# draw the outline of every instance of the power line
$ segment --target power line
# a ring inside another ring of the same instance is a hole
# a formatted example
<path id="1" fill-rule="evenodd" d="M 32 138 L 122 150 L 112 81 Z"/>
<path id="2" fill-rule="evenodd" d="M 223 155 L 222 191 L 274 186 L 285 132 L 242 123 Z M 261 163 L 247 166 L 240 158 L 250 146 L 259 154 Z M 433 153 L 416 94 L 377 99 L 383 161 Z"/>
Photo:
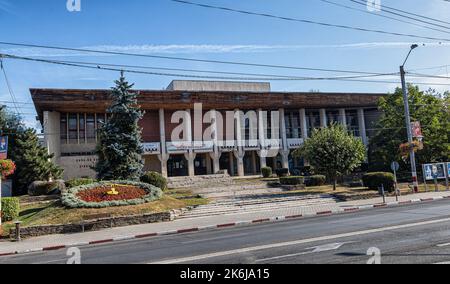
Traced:
<path id="1" fill-rule="evenodd" d="M 390 14 L 413 20 L 419 22 L 429 24 L 438 27 L 448 29 L 450 29 L 450 27 L 441 25 L 415 18 L 416 17 L 406 16 L 409 14 L 410 15 L 414 15 L 419 17 L 426 18 L 426 17 L 415 14 L 410 13 L 397 9 L 391 9 L 395 11 L 399 11 L 402 13 L 407 14 L 407 15 L 403 15 L 383 8 L 390 8 L 384 5 L 379 5 L 375 4 L 375 7 L 380 9 L 383 12 Z M 367 2 L 359 0 L 349 0 L 354 3 L 366 6 Z"/>
<path id="2" fill-rule="evenodd" d="M 3 54 L 2 57 L 6 58 L 38 62 L 61 65 L 72 67 L 119 72 L 123 72 L 139 74 L 160 76 L 179 77 L 191 78 L 214 79 L 237 80 L 251 80 L 274 81 L 281 81 L 285 80 L 292 81 L 325 80 L 357 82 L 372 83 L 379 83 L 398 84 L 398 81 L 374 80 L 363 80 L 357 78 L 363 78 L 394 75 L 398 73 L 388 73 L 371 75 L 367 75 L 340 77 L 303 77 L 281 78 L 259 78 L 225 77 L 207 76 L 203 76 L 188 74 L 161 73 L 159 72 L 150 72 L 135 70 L 125 69 L 109 68 L 98 66 L 68 63 L 62 61 L 23 57 L 12 55 L 7 55 Z M 450 86 L 450 84 L 427 82 L 410 82 L 417 85 L 429 85 Z"/>
<path id="3" fill-rule="evenodd" d="M 323 69 L 325 68 L 300 67 L 296 66 L 279 65 L 263 64 L 246 62 L 230 61 L 210 60 L 194 58 L 178 57 L 165 56 L 142 54 L 121 52 L 111 51 L 105 51 L 89 49 L 79 48 L 61 47 L 44 45 L 28 44 L 22 43 L 4 42 L 0 41 L 0 45 L 18 46 L 25 47 L 38 48 L 58 50 L 71 51 L 90 53 L 103 54 L 113 55 L 130 56 L 136 57 L 151 58 L 171 60 L 181 61 L 200 62 L 205 63 L 224 64 L 231 65 L 250 66 L 255 67 L 276 68 L 280 69 L 301 70 L 311 71 L 328 72 L 340 73 L 359 74 L 379 74 L 379 73 L 363 71 L 353 70 Z"/>
<path id="4" fill-rule="evenodd" d="M 322 80 L 342 80 L 363 78 L 384 76 L 395 75 L 399 73 L 391 73 L 368 75 L 347 76 L 333 77 L 292 77 L 282 78 L 278 77 L 274 78 L 270 78 L 242 77 L 226 77 L 210 76 L 202 75 L 184 74 L 172 73 L 152 72 L 135 70 L 127 69 L 120 69 L 107 67 L 103 67 L 99 65 L 95 66 L 92 66 L 93 63 L 73 63 L 55 60 L 49 60 L 4 54 L 0 54 L 0 57 L 6 58 L 45 63 L 62 65 L 66 66 L 83 68 L 101 70 L 132 73 L 149 75 L 164 76 L 178 77 L 193 78 L 210 79 L 231 80 L 244 80 L 242 81 L 251 80 L 274 81 L 281 81 Z"/>
<path id="5" fill-rule="evenodd" d="M 359 27 L 322 22 L 296 18 L 275 15 L 273 14 L 261 13 L 230 8 L 220 6 L 216 6 L 204 4 L 181 0 L 167 0 L 173 2 L 190 5 L 206 8 L 226 11 L 229 12 L 244 14 L 249 15 L 258 16 L 281 20 L 294 22 L 298 22 L 336 28 L 358 31 L 375 33 L 406 37 L 421 39 L 435 40 L 449 42 L 450 39 L 446 38 L 440 38 L 401 33 L 397 32 L 393 32 L 382 30 L 371 29 Z"/>
<path id="6" fill-rule="evenodd" d="M 13 91 L 9 80 L 5 69 L 3 60 L 0 56 L 0 69 L 2 69 L 2 73 L 3 73 L 8 91 L 13 102 L 15 108 L 18 113 L 20 114 L 19 110 L 16 103 L 16 97 Z"/>
<path id="7" fill-rule="evenodd" d="M 393 17 L 375 13 L 370 12 L 364 9 L 361 9 L 350 6 L 343 4 L 327 0 L 319 0 L 319 1 L 333 5 L 344 8 L 352 10 L 357 11 L 375 16 L 381 17 L 408 24 L 428 29 L 445 33 L 449 33 L 450 35 L 450 31 L 448 31 L 423 25 L 409 21 L 404 20 Z"/>
<path id="8" fill-rule="evenodd" d="M 377 8 L 382 9 L 386 9 L 403 13 L 405 14 L 414 16 L 430 20 L 441 23 L 450 25 L 450 22 L 445 21 L 438 19 L 414 13 L 413 13 L 403 10 L 387 6 L 388 5 L 382 4 L 384 5 L 379 5 L 375 4 Z M 450 2 L 450 1 L 445 0 L 443 1 L 449 2 Z M 354 2 L 356 2 L 353 0 L 349 0 Z"/>

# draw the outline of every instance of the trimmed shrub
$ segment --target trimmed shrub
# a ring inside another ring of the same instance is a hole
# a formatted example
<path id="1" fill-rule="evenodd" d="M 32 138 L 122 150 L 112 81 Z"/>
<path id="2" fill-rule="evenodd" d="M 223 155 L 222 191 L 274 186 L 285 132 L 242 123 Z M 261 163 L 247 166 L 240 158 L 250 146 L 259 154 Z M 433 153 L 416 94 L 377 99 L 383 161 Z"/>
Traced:
<path id="1" fill-rule="evenodd" d="M 65 184 L 67 188 L 71 188 L 76 187 L 82 185 L 86 185 L 91 184 L 95 182 L 97 182 L 93 179 L 89 178 L 75 178 L 65 182 Z"/>
<path id="2" fill-rule="evenodd" d="M 326 181 L 326 177 L 323 175 L 312 175 L 314 176 L 310 176 L 306 178 L 305 177 L 305 182 L 306 186 L 320 186 L 325 185 Z"/>
<path id="3" fill-rule="evenodd" d="M 11 197 L 13 198 L 1 198 L 1 215 L 2 221 L 6 222 L 16 220 L 19 216 L 20 206 L 19 199 L 17 198 Z"/>
<path id="4" fill-rule="evenodd" d="M 395 190 L 395 181 L 394 176 L 392 173 L 386 172 L 375 172 L 371 173 L 368 173 L 363 176 L 363 180 L 364 186 L 370 189 L 371 190 L 378 190 L 381 185 L 385 185 L 384 186 L 385 191 L 391 192 Z"/>
<path id="5" fill-rule="evenodd" d="M 280 184 L 283 185 L 303 185 L 304 183 L 304 177 L 300 176 L 291 176 L 287 177 L 280 177 Z"/>
<path id="6" fill-rule="evenodd" d="M 140 178 L 141 182 L 147 183 L 159 188 L 164 191 L 167 189 L 167 183 L 168 185 L 167 179 L 160 174 L 161 173 L 153 172 L 147 172 Z"/>
<path id="7" fill-rule="evenodd" d="M 36 181 L 31 184 L 28 189 L 28 194 L 31 196 L 39 196 L 44 195 L 57 194 L 65 190 L 66 189 L 64 180 L 57 180 L 55 181 L 50 181 L 52 182 L 44 181 Z"/>
<path id="8" fill-rule="evenodd" d="M 285 168 L 279 168 L 281 169 L 276 169 L 276 171 L 275 171 L 277 176 L 280 177 L 285 177 L 289 175 L 289 169 Z"/>
<path id="9" fill-rule="evenodd" d="M 63 192 L 61 200 L 64 206 L 71 208 L 102 208 L 120 206 L 137 205 L 146 203 L 154 201 L 159 199 L 164 195 L 161 189 L 149 184 L 145 183 L 136 182 L 130 181 L 102 181 L 87 185 L 82 185 L 77 187 L 71 188 Z M 78 192 L 97 188 L 99 187 L 111 185 L 112 184 L 129 185 L 138 187 L 144 189 L 148 194 L 138 199 L 123 200 L 119 200 L 99 202 L 87 202 L 83 200 L 78 197 Z"/>
<path id="10" fill-rule="evenodd" d="M 263 167 L 261 170 L 262 175 L 264 178 L 268 178 L 272 176 L 273 172 L 272 173 L 272 168 L 268 167 Z"/>

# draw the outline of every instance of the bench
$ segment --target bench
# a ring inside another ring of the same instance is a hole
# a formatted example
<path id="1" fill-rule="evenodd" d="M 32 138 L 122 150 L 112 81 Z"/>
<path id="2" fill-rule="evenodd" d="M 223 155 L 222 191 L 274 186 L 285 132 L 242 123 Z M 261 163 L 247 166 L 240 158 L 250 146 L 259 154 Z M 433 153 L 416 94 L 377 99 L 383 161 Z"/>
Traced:
<path id="1" fill-rule="evenodd" d="M 84 215 L 81 222 L 82 230 L 83 234 L 85 231 L 85 227 L 86 221 L 89 221 L 103 219 L 110 218 L 110 228 L 114 227 L 113 226 L 112 214 L 108 213 L 104 213 L 102 214 L 98 214 Z"/>

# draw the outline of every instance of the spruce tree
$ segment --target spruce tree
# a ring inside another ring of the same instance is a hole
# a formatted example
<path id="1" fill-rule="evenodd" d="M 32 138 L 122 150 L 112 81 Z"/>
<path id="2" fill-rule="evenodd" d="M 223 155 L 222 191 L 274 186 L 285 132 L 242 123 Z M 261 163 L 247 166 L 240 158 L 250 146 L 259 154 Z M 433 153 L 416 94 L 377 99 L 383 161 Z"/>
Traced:
<path id="1" fill-rule="evenodd" d="M 103 180 L 139 180 L 142 174 L 143 164 L 142 156 L 143 152 L 141 145 L 141 129 L 138 125 L 138 121 L 142 118 L 143 114 L 137 104 L 137 94 L 131 91 L 133 85 L 128 84 L 122 72 L 120 79 L 115 82 L 116 86 L 112 88 L 111 98 L 113 102 L 107 111 L 108 117 L 107 121 L 99 131 L 99 140 L 96 151 L 98 157 L 98 161 L 95 167 L 98 179 Z"/>
<path id="2" fill-rule="evenodd" d="M 63 170 L 52 162 L 53 155 L 48 154 L 48 150 L 39 143 L 39 139 L 34 129 L 27 129 L 14 135 L 15 137 L 13 147 L 11 148 L 9 157 L 16 163 L 16 173 L 12 176 L 14 191 L 14 195 L 19 195 L 26 194 L 29 185 L 35 181 L 47 181 L 51 179 L 58 179 L 62 177 Z"/>

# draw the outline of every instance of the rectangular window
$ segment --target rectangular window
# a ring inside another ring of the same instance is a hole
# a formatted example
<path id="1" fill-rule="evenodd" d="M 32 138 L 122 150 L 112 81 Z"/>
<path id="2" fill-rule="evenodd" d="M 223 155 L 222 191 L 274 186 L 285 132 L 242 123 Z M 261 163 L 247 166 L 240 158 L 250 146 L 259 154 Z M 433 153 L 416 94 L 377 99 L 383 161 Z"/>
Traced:
<path id="1" fill-rule="evenodd" d="M 69 131 L 69 141 L 71 144 L 75 144 L 78 143 L 78 127 L 77 114 L 73 113 L 72 113 L 70 114 L 69 115 L 68 125 Z"/>
<path id="2" fill-rule="evenodd" d="M 80 143 L 85 143 L 86 132 L 86 128 L 85 121 L 86 123 L 85 116 L 82 112 L 81 114 L 78 114 L 79 118 L 79 135 Z"/>
<path id="3" fill-rule="evenodd" d="M 360 130 L 359 125 L 358 114 L 356 110 L 351 110 L 346 112 L 347 120 L 347 127 L 349 132 L 355 136 L 360 136 Z"/>
<path id="4" fill-rule="evenodd" d="M 320 128 L 320 112 L 318 111 L 313 110 L 309 110 L 307 111 L 306 112 L 306 120 L 308 127 L 308 133 L 312 133 L 314 129 Z"/>
<path id="5" fill-rule="evenodd" d="M 93 114 L 87 114 L 86 117 L 86 131 L 87 139 L 88 143 L 92 143 L 95 142 L 96 135 L 95 122 L 95 115 Z"/>
<path id="6" fill-rule="evenodd" d="M 331 110 L 326 112 L 327 118 L 328 127 L 329 126 L 331 126 L 334 122 L 335 124 L 340 122 L 339 115 L 339 111 L 337 110 Z"/>
<path id="7" fill-rule="evenodd" d="M 300 115 L 298 111 L 291 111 L 286 113 L 285 117 L 286 129 L 287 138 L 290 139 L 297 138 L 301 138 L 301 130 Z"/>
<path id="8" fill-rule="evenodd" d="M 60 120 L 60 137 L 62 145 L 67 143 L 67 114 L 65 113 L 61 113 Z"/>

